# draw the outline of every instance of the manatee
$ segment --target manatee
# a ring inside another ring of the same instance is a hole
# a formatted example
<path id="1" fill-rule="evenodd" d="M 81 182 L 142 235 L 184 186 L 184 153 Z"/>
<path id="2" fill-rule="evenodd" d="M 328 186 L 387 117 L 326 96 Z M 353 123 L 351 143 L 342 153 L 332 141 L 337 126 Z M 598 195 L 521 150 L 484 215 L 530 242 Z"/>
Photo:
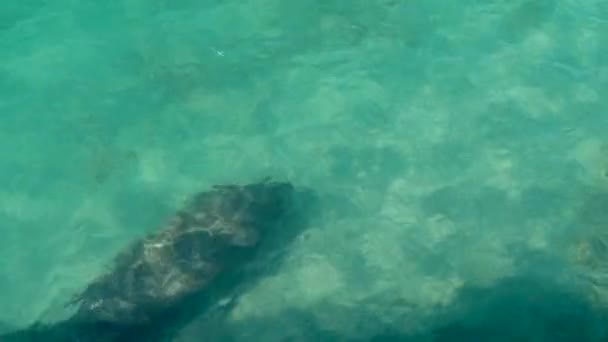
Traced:
<path id="1" fill-rule="evenodd" d="M 133 341 L 160 341 L 169 340 L 173 329 L 201 312 L 202 303 L 225 302 L 224 296 L 238 284 L 239 276 L 255 258 L 263 241 L 285 229 L 285 218 L 293 208 L 295 189 L 289 182 L 265 181 L 243 185 L 218 185 L 209 190 L 194 195 L 181 210 L 177 211 L 161 229 L 133 243 L 115 258 L 112 267 L 89 284 L 68 303 L 74 313 L 66 320 L 49 324 L 38 323 L 23 330 L 0 337 L 0 341 L 81 341 L 88 342 Z"/>

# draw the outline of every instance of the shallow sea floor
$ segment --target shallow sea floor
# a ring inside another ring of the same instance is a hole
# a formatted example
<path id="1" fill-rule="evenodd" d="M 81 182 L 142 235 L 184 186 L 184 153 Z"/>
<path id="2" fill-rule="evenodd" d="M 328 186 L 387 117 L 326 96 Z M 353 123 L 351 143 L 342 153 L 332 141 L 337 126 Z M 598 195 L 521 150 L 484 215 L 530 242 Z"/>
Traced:
<path id="1" fill-rule="evenodd" d="M 503 333 L 512 340 L 526 336 L 534 340 L 595 340 L 605 333 L 608 275 L 608 3 L 604 1 L 545 0 L 483 1 L 362 1 L 306 0 L 174 1 L 112 0 L 100 2 L 10 0 L 0 8 L 0 270 L 0 328 L 22 326 L 37 320 L 52 320 L 64 314 L 63 303 L 106 266 L 111 257 L 131 240 L 156 229 L 190 194 L 218 183 L 256 181 L 268 175 L 314 189 L 322 199 L 324 210 L 291 248 L 279 271 L 265 277 L 240 298 L 217 339 L 281 341 L 402 340 L 408 337 L 431 341 L 490 340 Z M 196 341 L 209 330 L 200 319 L 184 329 L 179 341 Z"/>

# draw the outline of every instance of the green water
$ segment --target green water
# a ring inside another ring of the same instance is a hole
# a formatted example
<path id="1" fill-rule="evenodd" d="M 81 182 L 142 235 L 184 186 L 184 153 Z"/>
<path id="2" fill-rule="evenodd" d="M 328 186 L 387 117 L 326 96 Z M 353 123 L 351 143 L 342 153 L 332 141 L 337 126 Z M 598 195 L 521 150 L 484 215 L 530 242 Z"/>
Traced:
<path id="1" fill-rule="evenodd" d="M 497 340 L 493 331 L 539 340 L 595 340 L 603 331 L 608 285 L 608 176 L 608 2 L 601 0 L 426 1 L 244 0 L 239 1 L 137 0 L 79 1 L 7 0 L 0 8 L 0 303 L 0 323 L 15 327 L 62 316 L 64 301 L 101 271 L 111 257 L 128 242 L 157 227 L 188 195 L 217 183 L 255 181 L 267 175 L 316 189 L 328 209 L 293 247 L 282 269 L 245 294 L 230 317 L 231 329 L 244 340 L 340 340 L 424 336 L 442 330 L 438 341 L 482 339 L 481 331 L 469 336 L 462 325 L 487 328 L 484 340 Z M 180 335 L 180 341 L 196 341 L 205 331 L 195 321 Z"/>

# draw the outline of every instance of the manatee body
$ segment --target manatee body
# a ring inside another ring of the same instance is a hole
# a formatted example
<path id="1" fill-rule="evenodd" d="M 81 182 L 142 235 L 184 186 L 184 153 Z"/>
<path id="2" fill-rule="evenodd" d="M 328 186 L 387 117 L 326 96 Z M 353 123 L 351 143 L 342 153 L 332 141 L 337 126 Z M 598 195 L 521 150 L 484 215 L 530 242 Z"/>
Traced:
<path id="1" fill-rule="evenodd" d="M 196 298 L 221 292 L 220 287 L 230 283 L 229 279 L 253 258 L 262 240 L 271 234 L 280 219 L 290 210 L 294 188 L 290 183 L 265 181 L 246 185 L 223 185 L 195 195 L 183 209 L 177 212 L 163 229 L 134 243 L 117 257 L 112 268 L 91 283 L 71 301 L 69 305 L 76 305 L 75 314 L 68 320 L 52 325 L 37 325 L 16 333 L 0 337 L 0 341 L 97 341 L 102 342 L 143 340 L 144 336 L 160 341 L 163 328 L 170 326 L 169 322 L 175 321 Z"/>

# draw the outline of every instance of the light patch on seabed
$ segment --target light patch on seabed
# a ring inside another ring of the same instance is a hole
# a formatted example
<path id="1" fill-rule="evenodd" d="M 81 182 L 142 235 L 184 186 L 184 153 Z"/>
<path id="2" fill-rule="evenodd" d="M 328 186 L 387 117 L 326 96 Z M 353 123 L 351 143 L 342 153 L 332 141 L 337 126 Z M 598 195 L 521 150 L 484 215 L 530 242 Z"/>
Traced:
<path id="1" fill-rule="evenodd" d="M 568 152 L 567 157 L 577 162 L 585 171 L 585 177 L 579 180 L 586 183 L 593 182 L 595 186 L 601 185 L 607 183 L 608 161 L 608 143 L 598 138 L 588 138 L 578 142 L 575 147 Z"/>
<path id="2" fill-rule="evenodd" d="M 520 47 L 525 50 L 531 57 L 542 58 L 546 54 L 551 52 L 557 45 L 552 32 L 544 30 L 534 30 L 525 38 Z"/>
<path id="3" fill-rule="evenodd" d="M 139 177 L 141 181 L 147 184 L 155 184 L 167 178 L 167 158 L 164 151 L 159 149 L 147 149 L 138 152 L 138 161 Z"/>
<path id="4" fill-rule="evenodd" d="M 26 193 L 17 191 L 11 192 L 4 191 L 0 193 L 0 212 L 19 221 L 24 222 L 35 220 L 46 215 L 51 208 L 56 207 L 50 199 L 42 197 L 36 198 L 29 196 Z"/>
<path id="5" fill-rule="evenodd" d="M 334 295 L 346 287 L 339 270 L 319 256 L 314 262 L 309 262 L 296 269 L 287 269 L 275 276 L 269 277 L 264 279 L 252 289 L 239 298 L 237 306 L 231 311 L 230 319 L 236 321 L 245 321 L 254 317 L 272 316 L 278 314 L 283 310 L 290 307 L 304 309 Z"/>
<path id="6" fill-rule="evenodd" d="M 111 211 L 110 203 L 104 199 L 99 197 L 92 196 L 83 200 L 78 208 L 75 208 L 68 222 L 69 227 L 73 227 L 74 231 L 70 234 L 85 234 L 93 238 L 111 238 L 119 235 L 121 226 L 114 215 Z M 86 232 L 91 225 L 102 227 L 102 229 Z M 73 248 L 81 247 L 74 243 Z"/>
<path id="7" fill-rule="evenodd" d="M 588 84 L 584 83 L 578 83 L 573 86 L 574 98 L 577 101 L 581 103 L 591 104 L 596 103 L 601 100 L 600 96 L 595 88 L 594 88 Z"/>
<path id="8" fill-rule="evenodd" d="M 523 186 L 519 183 L 523 180 L 518 179 L 513 174 L 514 169 L 519 166 L 517 163 L 513 152 L 504 148 L 488 148 L 483 151 L 482 155 L 485 160 L 484 162 L 479 164 L 485 165 L 489 168 L 487 177 L 486 176 L 485 184 L 500 190 L 508 194 L 510 198 L 517 198 L 521 193 Z"/>

